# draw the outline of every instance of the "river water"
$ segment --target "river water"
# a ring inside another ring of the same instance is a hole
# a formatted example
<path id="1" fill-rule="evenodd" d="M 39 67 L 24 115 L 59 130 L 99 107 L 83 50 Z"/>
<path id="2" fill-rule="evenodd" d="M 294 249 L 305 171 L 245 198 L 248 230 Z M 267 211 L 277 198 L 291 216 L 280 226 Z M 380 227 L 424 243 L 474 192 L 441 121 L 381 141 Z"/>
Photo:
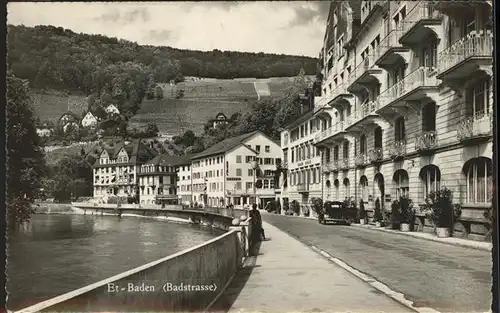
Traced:
<path id="1" fill-rule="evenodd" d="M 8 235 L 7 274 L 8 310 L 17 310 L 99 281 L 133 268 L 202 243 L 224 233 L 220 231 L 202 227 L 197 225 L 177 223 L 146 218 L 87 215 L 53 214 L 34 214 L 30 223 Z"/>

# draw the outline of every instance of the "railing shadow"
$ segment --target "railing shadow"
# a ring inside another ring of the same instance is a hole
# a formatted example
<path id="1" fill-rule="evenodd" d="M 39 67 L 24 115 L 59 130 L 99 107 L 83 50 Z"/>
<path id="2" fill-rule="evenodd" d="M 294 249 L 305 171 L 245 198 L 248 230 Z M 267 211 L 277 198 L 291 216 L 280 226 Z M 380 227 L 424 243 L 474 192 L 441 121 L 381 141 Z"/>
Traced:
<path id="1" fill-rule="evenodd" d="M 260 265 L 256 265 L 256 262 L 259 255 L 263 255 L 259 252 L 260 250 L 261 242 L 257 242 L 249 251 L 249 257 L 245 261 L 242 267 L 238 270 L 230 284 L 219 298 L 206 312 L 219 313 L 228 312 L 231 308 L 243 289 L 251 275 L 254 269 L 260 267 Z"/>

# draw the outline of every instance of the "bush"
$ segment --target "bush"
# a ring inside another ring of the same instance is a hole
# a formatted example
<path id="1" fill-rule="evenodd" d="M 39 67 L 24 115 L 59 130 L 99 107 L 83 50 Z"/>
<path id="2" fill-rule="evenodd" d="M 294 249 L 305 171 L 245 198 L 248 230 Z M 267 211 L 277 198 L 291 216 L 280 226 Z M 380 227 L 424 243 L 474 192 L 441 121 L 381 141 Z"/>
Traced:
<path id="1" fill-rule="evenodd" d="M 391 206 L 390 221 L 391 219 L 392 228 L 395 229 L 399 227 L 399 223 L 401 223 L 400 210 L 400 203 L 398 200 L 394 200 Z"/>
<path id="2" fill-rule="evenodd" d="M 459 217 L 461 213 L 461 209 L 460 205 L 453 205 L 452 200 L 452 191 L 444 187 L 443 189 L 436 191 L 431 192 L 428 197 L 427 197 L 423 206 L 423 209 L 426 213 L 426 217 L 430 219 L 436 227 L 452 228 L 454 218 Z"/>
<path id="3" fill-rule="evenodd" d="M 322 212 L 323 206 L 323 200 L 321 198 L 317 197 L 313 197 L 311 200 L 313 210 L 317 213 L 318 213 Z"/>
<path id="4" fill-rule="evenodd" d="M 295 214 L 299 214 L 300 212 L 300 207 L 299 203 L 295 200 L 293 200 L 290 205 L 290 207 L 291 211 Z"/>
<path id="5" fill-rule="evenodd" d="M 416 211 L 413 207 L 413 203 L 412 200 L 406 197 L 400 197 L 399 202 L 399 210 L 400 208 L 399 214 L 401 219 L 401 223 L 411 224 L 415 223 L 414 222 Z"/>

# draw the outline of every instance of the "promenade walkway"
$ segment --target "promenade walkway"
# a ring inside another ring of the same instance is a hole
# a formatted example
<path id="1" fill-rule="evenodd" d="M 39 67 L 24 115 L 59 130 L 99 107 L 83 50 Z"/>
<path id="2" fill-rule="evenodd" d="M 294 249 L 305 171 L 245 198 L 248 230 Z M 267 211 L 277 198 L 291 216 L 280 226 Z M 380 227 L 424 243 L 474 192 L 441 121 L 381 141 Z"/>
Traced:
<path id="1" fill-rule="evenodd" d="M 271 239 L 261 243 L 258 255 L 254 257 L 250 257 L 221 297 L 212 307 L 209 311 L 234 313 L 243 312 L 337 312 L 364 312 L 368 313 L 383 312 L 414 312 L 385 295 L 337 265 L 318 254 L 302 243 L 268 223 L 264 223 L 266 236 Z"/>

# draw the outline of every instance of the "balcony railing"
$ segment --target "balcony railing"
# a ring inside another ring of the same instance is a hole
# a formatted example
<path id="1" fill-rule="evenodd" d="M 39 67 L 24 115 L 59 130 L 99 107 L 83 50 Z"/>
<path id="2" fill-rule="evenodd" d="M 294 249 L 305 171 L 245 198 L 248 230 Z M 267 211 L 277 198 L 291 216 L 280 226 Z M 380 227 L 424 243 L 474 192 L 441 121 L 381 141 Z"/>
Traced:
<path id="1" fill-rule="evenodd" d="M 347 158 L 341 158 L 343 159 L 339 159 L 338 164 L 338 168 L 341 170 L 345 170 L 349 168 L 349 159 Z"/>
<path id="2" fill-rule="evenodd" d="M 349 75 L 348 81 L 348 85 L 350 85 L 365 73 L 366 71 L 371 69 L 374 65 L 374 63 L 376 59 L 376 55 L 374 54 L 370 54 L 365 57 L 355 68 Z"/>
<path id="3" fill-rule="evenodd" d="M 301 183 L 297 185 L 297 191 L 299 192 L 303 191 L 301 192 L 309 191 L 309 184 L 307 183 Z"/>
<path id="4" fill-rule="evenodd" d="M 457 136 L 460 141 L 489 136 L 492 134 L 492 113 L 479 113 L 471 117 L 467 117 L 459 123 L 457 130 Z"/>
<path id="5" fill-rule="evenodd" d="M 439 19 L 443 16 L 437 9 L 436 11 L 435 4 L 431 1 L 421 1 L 417 3 L 404 19 L 402 22 L 402 36 L 406 33 L 421 20 L 435 19 Z"/>
<path id="6" fill-rule="evenodd" d="M 315 136 L 315 141 L 318 142 L 319 142 L 325 139 L 334 135 L 339 132 L 343 131 L 344 129 L 344 122 L 342 121 L 333 125 L 329 128 L 319 134 Z"/>
<path id="7" fill-rule="evenodd" d="M 355 157 L 355 165 L 358 167 L 363 167 L 367 165 L 369 159 L 367 154 L 360 154 Z"/>
<path id="8" fill-rule="evenodd" d="M 493 51 L 493 33 L 489 31 L 485 33 L 482 31 L 477 32 L 473 31 L 467 36 L 461 39 L 440 53 L 439 56 L 438 69 L 439 73 L 443 73 L 459 63 L 471 57 L 492 57 Z"/>
<path id="9" fill-rule="evenodd" d="M 395 141 L 390 144 L 389 143 L 388 149 L 390 157 L 394 159 L 404 157 L 406 154 L 406 140 L 403 140 L 399 141 Z"/>
<path id="10" fill-rule="evenodd" d="M 399 40 L 401 36 L 402 30 L 401 28 L 397 28 L 390 31 L 380 42 L 376 50 L 375 49 L 375 54 L 374 58 L 376 62 L 381 56 L 382 56 L 390 49 L 396 47 L 400 47 Z"/>
<path id="11" fill-rule="evenodd" d="M 383 150 L 381 147 L 379 148 L 370 149 L 368 154 L 369 156 L 370 162 L 374 163 L 378 163 L 382 161 L 383 159 Z"/>
<path id="12" fill-rule="evenodd" d="M 415 137 L 415 150 L 418 151 L 427 151 L 435 149 L 437 146 L 437 133 L 434 131 L 427 131 L 420 134 L 416 134 Z"/>
<path id="13" fill-rule="evenodd" d="M 330 166 L 329 168 L 328 164 L 326 165 L 324 165 L 320 168 L 322 168 L 322 172 L 325 173 L 330 173 L 331 171 Z"/>
<path id="14" fill-rule="evenodd" d="M 400 81 L 396 83 L 390 87 L 380 94 L 379 99 L 381 101 L 380 106 L 382 107 L 387 105 L 398 99 L 419 87 L 428 87 L 437 86 L 437 81 L 435 73 L 435 68 L 429 67 L 420 67 L 405 77 Z"/>
<path id="15" fill-rule="evenodd" d="M 328 167 L 330 170 L 331 171 L 338 171 L 339 169 L 339 164 L 338 160 L 333 160 L 328 163 Z"/>

